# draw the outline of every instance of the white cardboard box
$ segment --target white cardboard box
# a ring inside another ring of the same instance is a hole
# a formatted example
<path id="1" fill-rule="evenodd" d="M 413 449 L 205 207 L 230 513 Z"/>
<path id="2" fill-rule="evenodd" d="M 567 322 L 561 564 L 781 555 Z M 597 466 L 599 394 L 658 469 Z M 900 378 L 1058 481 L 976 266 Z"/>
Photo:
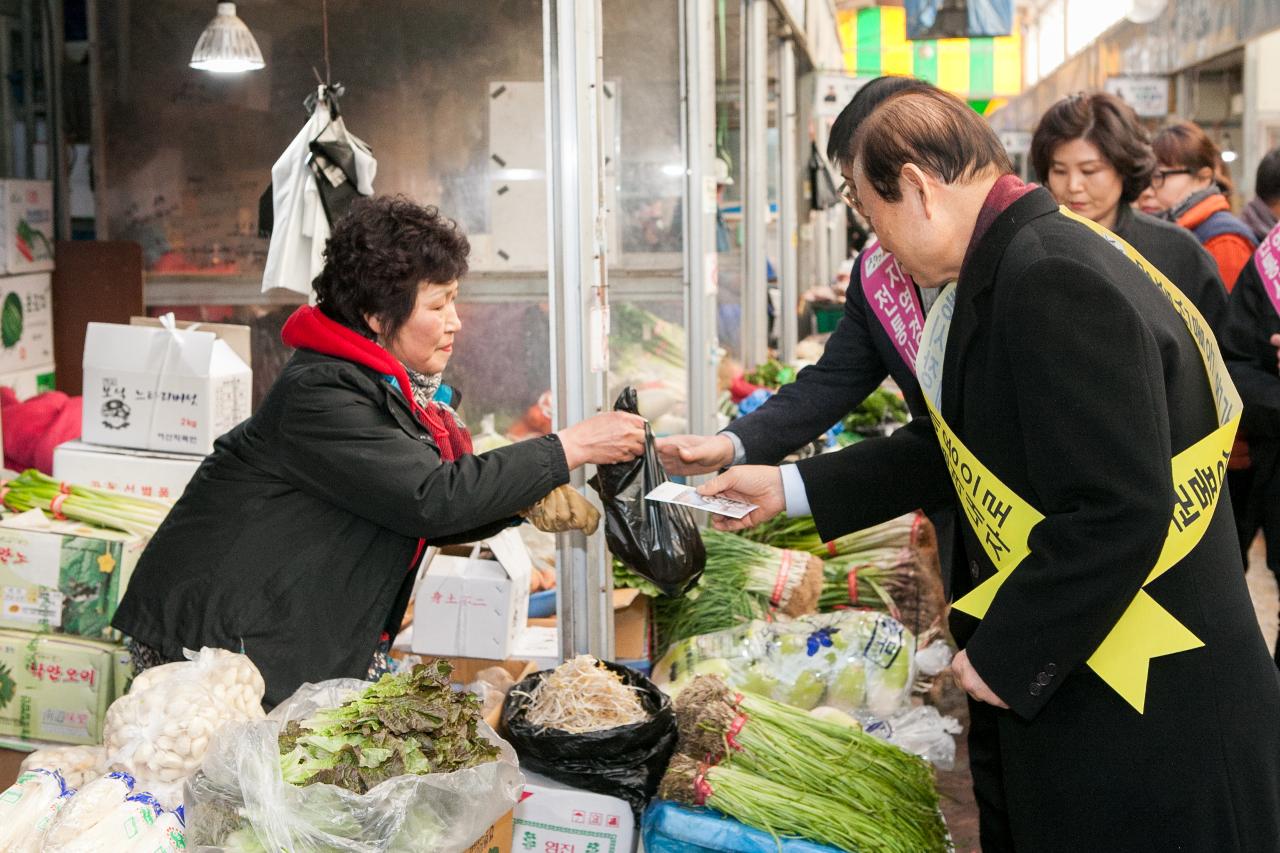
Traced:
<path id="1" fill-rule="evenodd" d="M 517 805 L 514 812 L 514 849 L 555 850 L 565 853 L 586 853 L 590 849 L 602 853 L 631 853 L 636 844 L 636 829 L 630 805 L 622 799 L 571 788 L 524 770 L 527 779 L 522 800 Z"/>
<path id="2" fill-rule="evenodd" d="M 83 440 L 92 444 L 193 454 L 209 454 L 215 439 L 250 416 L 252 372 L 226 343 L 210 332 L 92 323 L 88 324 L 84 352 Z"/>
<path id="3" fill-rule="evenodd" d="M 5 180 L 0 182 L 0 273 L 16 274 L 52 270 L 54 266 L 53 199 L 52 183 L 47 181 Z"/>
<path id="4" fill-rule="evenodd" d="M 0 387 L 7 387 L 13 390 L 19 401 L 24 401 L 39 394 L 55 390 L 56 380 L 56 372 L 54 363 L 50 363 L 21 370 L 4 373 L 0 373 Z"/>
<path id="5" fill-rule="evenodd" d="M 9 373 L 52 364 L 54 360 L 51 285 L 51 275 L 47 273 L 32 273 L 21 275 L 0 277 L 0 373 Z"/>
<path id="6" fill-rule="evenodd" d="M 73 440 L 62 444 L 54 449 L 52 476 L 64 482 L 135 496 L 173 502 L 181 495 L 205 457 L 197 454 L 181 454 L 102 447 Z"/>
<path id="7" fill-rule="evenodd" d="M 476 545 L 441 549 L 429 554 L 416 594 L 412 651 L 426 654 L 502 660 L 511 657 L 527 620 L 529 585 L 532 563 L 526 548 L 515 530 L 510 528 Z M 478 554 L 482 545 L 492 551 L 493 559 L 482 559 Z"/>

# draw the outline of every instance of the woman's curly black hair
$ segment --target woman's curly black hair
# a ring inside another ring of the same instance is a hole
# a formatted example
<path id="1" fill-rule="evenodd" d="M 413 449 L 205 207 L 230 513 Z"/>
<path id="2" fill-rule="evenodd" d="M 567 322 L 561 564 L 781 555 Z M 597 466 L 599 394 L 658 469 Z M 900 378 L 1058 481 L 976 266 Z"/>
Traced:
<path id="1" fill-rule="evenodd" d="M 376 336 L 364 318 L 369 315 L 379 319 L 384 340 L 392 340 L 412 313 L 421 281 L 445 285 L 462 277 L 468 271 L 469 242 L 454 221 L 444 216 L 433 206 L 421 206 L 402 196 L 377 196 L 357 200 L 335 225 L 324 250 L 325 266 L 313 283 L 319 308 L 330 318 L 370 338 Z"/>

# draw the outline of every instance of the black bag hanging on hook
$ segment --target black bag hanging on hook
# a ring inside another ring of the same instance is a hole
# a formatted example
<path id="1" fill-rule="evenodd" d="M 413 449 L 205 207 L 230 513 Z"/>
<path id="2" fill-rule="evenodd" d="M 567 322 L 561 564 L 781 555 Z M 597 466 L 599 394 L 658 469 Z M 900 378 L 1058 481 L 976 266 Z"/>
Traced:
<path id="1" fill-rule="evenodd" d="M 646 423 L 646 447 L 643 455 L 629 462 L 598 466 L 597 475 L 589 482 L 599 495 L 604 506 L 606 540 L 611 552 L 637 574 L 656 585 L 666 596 L 680 596 L 695 584 L 703 572 L 706 559 L 704 544 L 691 510 L 679 505 L 645 500 L 645 495 L 669 479 L 658 457 L 651 431 Z M 613 409 L 638 414 L 637 394 L 633 387 L 627 386 L 619 396 Z"/>

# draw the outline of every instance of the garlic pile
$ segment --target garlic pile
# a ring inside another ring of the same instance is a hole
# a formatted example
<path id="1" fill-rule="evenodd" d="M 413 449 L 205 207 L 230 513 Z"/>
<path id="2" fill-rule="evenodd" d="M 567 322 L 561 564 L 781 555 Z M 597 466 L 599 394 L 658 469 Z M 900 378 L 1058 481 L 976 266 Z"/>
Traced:
<path id="1" fill-rule="evenodd" d="M 103 732 L 109 763 L 130 773 L 144 785 L 151 782 L 175 783 L 197 770 L 209 745 L 209 737 L 228 722 L 262 719 L 265 715 L 260 705 L 266 688 L 260 673 L 246 656 L 219 649 L 204 648 L 189 661 L 167 664 L 144 671 L 134 681 L 128 693 L 109 706 Z"/>
<path id="2" fill-rule="evenodd" d="M 36 768 L 59 771 L 69 788 L 78 788 L 87 782 L 105 774 L 107 765 L 106 750 L 100 746 L 62 746 L 42 748 L 31 753 L 23 760 L 20 768 L 23 772 Z"/>

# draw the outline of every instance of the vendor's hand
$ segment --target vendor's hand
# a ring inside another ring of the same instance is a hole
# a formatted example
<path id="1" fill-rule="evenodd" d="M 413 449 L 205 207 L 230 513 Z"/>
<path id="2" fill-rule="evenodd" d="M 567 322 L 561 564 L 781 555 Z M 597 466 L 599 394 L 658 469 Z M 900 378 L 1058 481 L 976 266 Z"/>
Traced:
<path id="1" fill-rule="evenodd" d="M 645 421 L 640 416 L 626 412 L 612 411 L 594 416 L 557 433 L 564 450 L 568 466 L 571 470 L 587 463 L 599 465 L 626 462 L 642 454 L 645 448 Z"/>
<path id="2" fill-rule="evenodd" d="M 951 667 L 957 682 L 974 700 L 1005 709 L 1010 707 L 994 693 L 969 662 L 966 651 L 961 650 L 953 659 Z"/>
<path id="3" fill-rule="evenodd" d="M 1271 345 L 1277 349 L 1277 368 L 1280 372 L 1280 334 L 1273 334 L 1269 340 Z"/>
<path id="4" fill-rule="evenodd" d="M 732 464 L 735 452 L 732 440 L 724 434 L 710 436 L 678 435 L 657 439 L 656 446 L 663 466 L 669 474 L 685 476 L 713 473 Z"/>
<path id="5" fill-rule="evenodd" d="M 590 502 L 574 488 L 568 485 L 558 487 L 532 506 L 521 512 L 520 516 L 528 520 L 536 527 L 544 532 L 559 533 L 575 530 L 582 530 L 588 536 L 594 534 L 599 524 L 600 514 Z"/>
<path id="6" fill-rule="evenodd" d="M 754 504 L 759 507 L 741 519 L 733 519 L 725 516 L 713 515 L 713 526 L 720 531 L 735 531 L 759 525 L 781 513 L 785 508 L 785 497 L 780 469 L 772 466 L 736 466 L 699 487 L 696 492 L 706 497 L 717 496 Z"/>

